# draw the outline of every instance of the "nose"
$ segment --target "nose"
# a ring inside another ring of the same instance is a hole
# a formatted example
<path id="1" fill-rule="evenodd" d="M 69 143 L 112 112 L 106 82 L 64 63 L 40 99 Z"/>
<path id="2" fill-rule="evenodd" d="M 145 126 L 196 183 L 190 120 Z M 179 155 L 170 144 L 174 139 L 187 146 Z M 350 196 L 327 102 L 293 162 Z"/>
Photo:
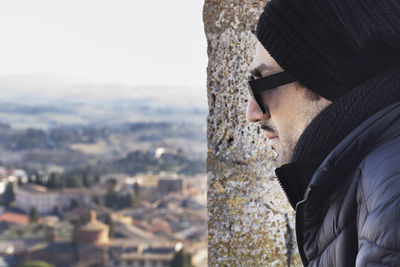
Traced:
<path id="1" fill-rule="evenodd" d="M 252 97 L 249 97 L 247 108 L 246 116 L 248 121 L 251 122 L 257 122 L 269 119 L 270 118 L 270 114 L 268 108 L 266 108 L 266 112 L 264 115 L 261 111 L 257 104 Z"/>

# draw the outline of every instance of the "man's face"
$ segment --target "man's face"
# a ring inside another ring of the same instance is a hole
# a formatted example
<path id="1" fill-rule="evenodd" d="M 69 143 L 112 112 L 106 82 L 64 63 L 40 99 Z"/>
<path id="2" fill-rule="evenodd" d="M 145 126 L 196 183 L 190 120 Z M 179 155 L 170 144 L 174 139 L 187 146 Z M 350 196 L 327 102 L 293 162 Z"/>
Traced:
<path id="1" fill-rule="evenodd" d="M 249 100 L 247 110 L 247 118 L 249 122 L 259 122 L 261 127 L 266 137 L 270 140 L 270 144 L 279 155 L 278 161 L 278 165 L 282 165 L 289 162 L 296 144 L 300 136 L 315 116 L 323 109 L 332 102 L 322 97 L 318 100 L 311 100 L 307 95 L 307 89 L 301 88 L 298 83 L 293 82 L 270 90 L 263 91 L 262 96 L 263 102 L 267 112 L 264 114 L 260 111 L 255 101 L 249 96 Z M 255 79 L 284 71 L 270 55 L 260 42 L 257 42 L 256 52 L 251 66 L 252 74 Z"/>

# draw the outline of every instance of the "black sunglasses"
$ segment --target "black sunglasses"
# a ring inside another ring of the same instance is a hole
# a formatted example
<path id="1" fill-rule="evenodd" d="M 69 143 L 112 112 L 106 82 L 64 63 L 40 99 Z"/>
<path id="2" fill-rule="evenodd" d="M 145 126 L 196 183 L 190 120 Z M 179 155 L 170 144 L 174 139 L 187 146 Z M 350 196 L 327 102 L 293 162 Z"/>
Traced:
<path id="1" fill-rule="evenodd" d="M 247 77 L 248 88 L 249 92 L 258 106 L 261 112 L 264 114 L 267 112 L 263 104 L 263 101 L 261 96 L 261 92 L 275 88 L 296 81 L 296 80 L 291 73 L 287 71 L 282 72 L 278 73 L 260 78 L 256 79 L 252 76 Z"/>

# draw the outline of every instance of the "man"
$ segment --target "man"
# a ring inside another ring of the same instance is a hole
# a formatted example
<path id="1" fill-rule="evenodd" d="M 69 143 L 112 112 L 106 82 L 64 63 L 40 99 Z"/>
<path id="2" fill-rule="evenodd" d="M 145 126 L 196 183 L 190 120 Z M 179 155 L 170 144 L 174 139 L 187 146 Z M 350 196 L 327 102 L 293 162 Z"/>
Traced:
<path id="1" fill-rule="evenodd" d="M 252 76 L 248 79 L 250 96 L 246 115 L 250 122 L 258 123 L 279 155 L 276 173 L 292 207 L 296 209 L 296 234 L 300 255 L 304 266 L 400 266 L 400 0 L 373 1 L 369 0 L 272 0 L 266 6 L 258 22 L 256 34 L 258 41 L 251 71 Z"/>

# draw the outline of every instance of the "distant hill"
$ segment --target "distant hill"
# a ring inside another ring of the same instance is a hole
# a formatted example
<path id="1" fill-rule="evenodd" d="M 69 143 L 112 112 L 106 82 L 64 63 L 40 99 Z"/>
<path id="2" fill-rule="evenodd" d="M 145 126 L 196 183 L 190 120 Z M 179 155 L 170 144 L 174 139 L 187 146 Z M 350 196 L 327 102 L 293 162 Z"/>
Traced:
<path id="1" fill-rule="evenodd" d="M 76 78 L 57 75 L 33 74 L 31 75 L 16 75 L 0 76 L 0 122 L 7 123 L 16 128 L 26 128 L 30 127 L 42 129 L 67 125 L 85 125 L 102 126 L 143 121 L 192 122 L 204 125 L 207 113 L 206 90 L 201 91 L 186 87 L 138 86 L 128 86 L 120 84 L 102 84 L 80 78 Z"/>
<path id="2" fill-rule="evenodd" d="M 139 99 L 146 100 L 155 104 L 165 106 L 169 106 L 174 105 L 185 108 L 190 107 L 203 108 L 207 108 L 206 89 L 204 84 L 204 88 L 194 88 L 182 86 L 152 86 L 149 80 L 149 85 L 137 86 L 130 86 L 118 83 L 105 83 L 85 78 L 61 75 L 45 74 L 31 74 L 29 75 L 0 75 L 0 86 L 1 100 L 7 102 L 18 102 L 26 104 L 48 104 L 49 101 L 59 103 L 85 103 L 89 102 L 94 103 L 100 103 L 124 99 L 134 100 Z"/>

